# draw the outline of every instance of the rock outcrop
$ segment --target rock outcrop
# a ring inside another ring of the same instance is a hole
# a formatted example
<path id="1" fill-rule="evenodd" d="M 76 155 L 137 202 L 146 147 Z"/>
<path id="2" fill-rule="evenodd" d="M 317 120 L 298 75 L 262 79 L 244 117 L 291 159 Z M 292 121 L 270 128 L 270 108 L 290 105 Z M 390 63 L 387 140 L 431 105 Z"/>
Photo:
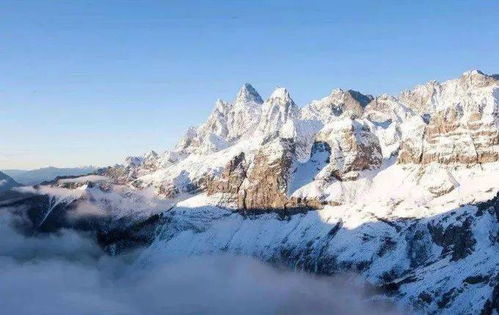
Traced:
<path id="1" fill-rule="evenodd" d="M 332 175 L 341 180 L 348 180 L 355 179 L 358 175 L 359 171 L 378 168 L 381 164 L 382 160 L 381 148 L 377 137 L 371 131 L 365 122 L 357 120 L 344 119 L 335 123 L 327 125 L 317 134 L 316 141 L 321 141 L 329 144 L 331 152 L 328 167 Z"/>
<path id="2" fill-rule="evenodd" d="M 286 194 L 290 172 L 293 161 L 293 155 L 294 147 L 292 141 L 281 139 L 276 139 L 259 150 L 247 172 L 247 176 L 240 189 L 239 196 L 238 208 L 247 210 L 256 209 L 254 210 L 265 209 L 285 209 L 289 204 Z"/>

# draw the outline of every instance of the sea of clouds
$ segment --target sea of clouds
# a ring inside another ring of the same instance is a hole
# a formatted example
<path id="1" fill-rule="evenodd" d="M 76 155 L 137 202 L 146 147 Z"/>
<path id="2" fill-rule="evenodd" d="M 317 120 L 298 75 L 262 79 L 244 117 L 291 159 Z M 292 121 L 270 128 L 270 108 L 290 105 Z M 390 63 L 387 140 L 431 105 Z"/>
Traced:
<path id="1" fill-rule="evenodd" d="M 91 236 L 71 230 L 63 230 L 56 234 L 37 235 L 28 237 L 19 233 L 12 225 L 13 217 L 3 210 L 0 214 L 0 311 L 5 314 L 211 314 L 358 314 L 388 313 L 388 309 L 368 301 L 363 290 L 359 286 L 350 284 L 350 278 L 319 277 L 304 273 L 274 267 L 251 258 L 225 255 L 194 257 L 160 263 L 149 266 L 135 263 L 140 251 L 120 256 L 109 256 L 98 247 Z"/>

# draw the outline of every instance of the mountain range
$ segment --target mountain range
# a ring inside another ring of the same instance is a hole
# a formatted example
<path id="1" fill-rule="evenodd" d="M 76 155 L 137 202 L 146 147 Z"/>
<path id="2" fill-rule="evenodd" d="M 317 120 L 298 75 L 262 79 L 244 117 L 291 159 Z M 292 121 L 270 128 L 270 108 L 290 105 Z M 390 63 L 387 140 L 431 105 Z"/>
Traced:
<path id="1" fill-rule="evenodd" d="M 50 181 L 54 179 L 59 176 L 77 176 L 89 174 L 95 172 L 98 168 L 91 166 L 87 166 L 83 167 L 65 168 L 50 167 L 46 167 L 37 169 L 27 170 L 19 170 L 15 169 L 3 170 L 2 171 L 14 179 L 19 183 L 26 185 L 35 185 L 41 183 L 45 181 Z"/>
<path id="2" fill-rule="evenodd" d="M 93 175 L 60 178 L 36 187 L 16 189 L 20 195 L 11 201 L 2 201 L 3 207 L 26 206 L 32 229 L 48 234 L 63 228 L 90 230 L 96 233 L 99 245 L 114 256 L 138 247 L 144 248 L 138 262 L 144 266 L 158 264 L 171 258 L 222 253 L 253 256 L 264 261 L 318 274 L 356 273 L 378 290 L 378 294 L 393 301 L 405 310 L 428 313 L 467 314 L 474 313 L 493 314 L 499 307 L 499 77 L 474 70 L 446 82 L 431 81 L 395 96 L 383 95 L 374 97 L 352 90 L 333 89 L 331 94 L 300 108 L 285 88 L 277 88 L 265 101 L 250 84 L 244 84 L 233 101 L 216 100 L 214 111 L 201 126 L 189 129 L 173 150 L 128 157 L 123 164 L 97 170 Z"/>

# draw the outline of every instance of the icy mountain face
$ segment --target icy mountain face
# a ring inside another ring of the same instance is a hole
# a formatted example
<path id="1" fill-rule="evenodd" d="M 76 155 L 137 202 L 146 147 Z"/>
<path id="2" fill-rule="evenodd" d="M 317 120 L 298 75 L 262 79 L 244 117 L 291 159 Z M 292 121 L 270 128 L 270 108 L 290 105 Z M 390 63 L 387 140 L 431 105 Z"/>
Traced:
<path id="1" fill-rule="evenodd" d="M 226 148 L 231 144 L 238 140 L 250 130 L 254 129 L 259 122 L 263 102 L 260 96 L 250 84 L 247 83 L 242 86 L 233 103 L 225 102 L 221 100 L 216 101 L 215 109 L 206 122 L 198 128 L 191 128 L 177 146 L 177 151 L 189 154 L 193 153 L 200 154 L 212 153 Z"/>
<path id="2" fill-rule="evenodd" d="M 258 93 L 250 84 L 245 83 L 238 93 L 231 111 L 228 116 L 228 137 L 229 141 L 234 141 L 239 139 L 257 126 L 259 122 L 263 101 Z"/>
<path id="3" fill-rule="evenodd" d="M 404 307 L 426 313 L 491 313 L 498 308 L 499 276 L 499 220 L 497 194 L 499 190 L 499 137 L 498 132 L 499 78 L 473 70 L 445 83 L 430 82 L 396 97 L 386 95 L 372 97 L 351 91 L 336 90 L 330 95 L 299 109 L 286 89 L 277 88 L 265 102 L 250 85 L 243 85 L 234 102 L 217 101 L 214 111 L 205 123 L 188 131 L 175 150 L 159 154 L 152 152 L 140 157 L 129 157 L 124 165 L 99 170 L 106 183 L 95 183 L 96 179 L 53 183 L 49 188 L 66 189 L 65 192 L 84 191 L 77 199 L 94 205 L 113 220 L 135 220 L 134 210 L 156 218 L 146 224 L 130 225 L 116 233 L 105 229 L 105 248 L 125 248 L 134 238 L 143 243 L 154 241 L 141 258 L 142 264 L 158 263 L 171 257 L 219 253 L 251 255 L 264 260 L 318 273 L 356 272 Z M 36 192 L 54 196 L 55 191 L 41 187 Z"/>
<path id="4" fill-rule="evenodd" d="M 291 98 L 289 92 L 284 88 L 277 88 L 271 95 L 267 101 L 262 105 L 262 116 L 258 125 L 256 135 L 262 138 L 263 142 L 266 142 L 279 136 L 281 130 L 289 121 L 291 124 L 294 119 L 298 118 L 299 113 L 299 109 L 298 107 Z M 294 128 L 292 126 L 288 128 Z"/>
<path id="5" fill-rule="evenodd" d="M 228 137 L 228 116 L 230 104 L 221 100 L 217 100 L 214 111 L 203 125 L 196 129 L 190 129 L 184 138 L 180 142 L 177 149 L 188 154 L 195 153 L 200 154 L 204 154 L 218 151 L 227 147 L 228 145 L 227 139 Z"/>

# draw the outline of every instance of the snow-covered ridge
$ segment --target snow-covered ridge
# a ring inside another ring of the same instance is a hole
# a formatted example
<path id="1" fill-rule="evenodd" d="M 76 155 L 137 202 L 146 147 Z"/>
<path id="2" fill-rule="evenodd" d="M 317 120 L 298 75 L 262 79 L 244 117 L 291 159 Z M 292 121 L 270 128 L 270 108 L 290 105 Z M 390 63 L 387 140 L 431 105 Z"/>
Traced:
<path id="1" fill-rule="evenodd" d="M 404 92 L 398 97 L 386 95 L 374 97 L 351 90 L 334 89 L 329 96 L 299 108 L 286 88 L 276 88 L 265 102 L 250 84 L 244 84 L 232 102 L 218 100 L 212 113 L 206 122 L 197 128 L 191 128 L 175 149 L 161 154 L 150 153 L 141 157 L 129 157 L 125 166 L 111 171 L 121 182 L 144 188 L 151 187 L 160 195 L 168 198 L 206 190 L 212 180 L 224 180 L 219 178 L 228 163 L 243 152 L 249 172 L 255 159 L 263 154 L 270 161 L 279 156 L 279 149 L 265 149 L 266 146 L 276 146 L 274 139 L 286 139 L 293 143 L 288 149 L 293 151 L 291 159 L 304 164 L 310 157 L 312 147 L 315 142 L 327 142 L 331 150 L 327 165 L 321 170 L 320 190 L 324 192 L 336 185 L 338 181 L 362 180 L 362 170 L 371 170 L 376 173 L 390 161 L 394 164 L 430 164 L 435 162 L 450 168 L 474 164 L 496 162 L 499 158 L 499 81 L 496 76 L 490 76 L 475 70 L 464 73 L 461 77 L 441 83 L 433 81 Z M 288 174 L 285 180 L 291 182 L 294 172 L 294 166 L 284 172 Z M 306 186 L 316 186 L 320 184 L 312 178 Z M 301 193 L 299 198 L 305 198 L 306 194 Z M 294 162 L 289 165 L 299 165 Z"/>

